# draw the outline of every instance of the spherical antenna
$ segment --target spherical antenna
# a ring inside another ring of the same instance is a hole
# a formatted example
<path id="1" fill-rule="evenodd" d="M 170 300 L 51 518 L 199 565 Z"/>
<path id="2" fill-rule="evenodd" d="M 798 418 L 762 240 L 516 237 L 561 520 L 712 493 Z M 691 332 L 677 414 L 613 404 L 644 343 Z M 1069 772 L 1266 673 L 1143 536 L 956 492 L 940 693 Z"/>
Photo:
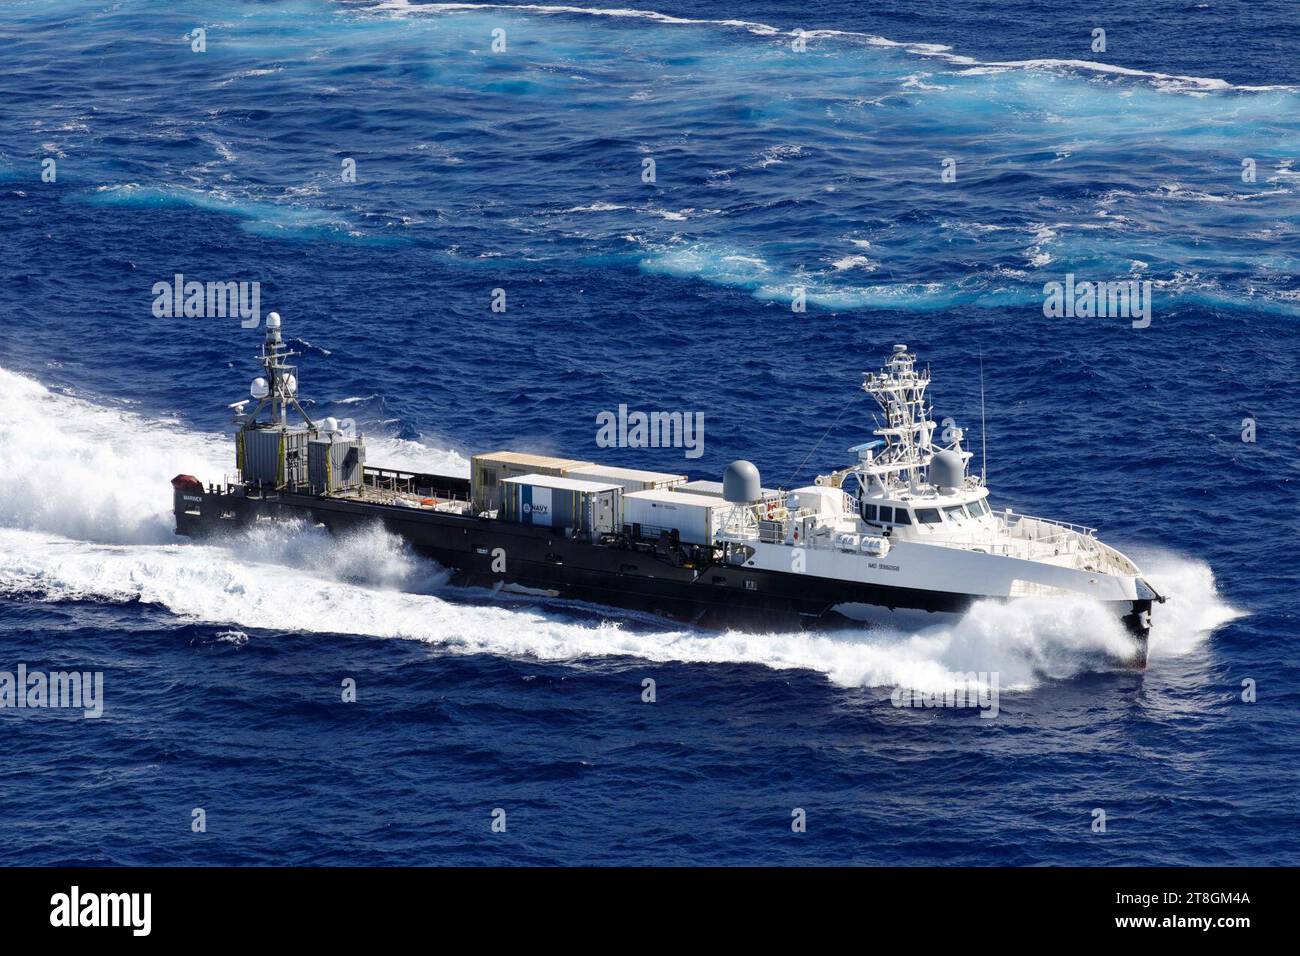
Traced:
<path id="1" fill-rule="evenodd" d="M 268 314 L 266 318 L 266 327 L 269 329 L 279 329 L 281 326 L 281 319 L 278 313 L 273 311 Z"/>
<path id="2" fill-rule="evenodd" d="M 929 473 L 930 483 L 943 494 L 954 494 L 964 486 L 965 462 L 959 454 L 950 450 L 942 450 L 935 453 L 930 464 Z"/>
<path id="3" fill-rule="evenodd" d="M 253 380 L 250 387 L 250 394 L 253 399 L 260 400 L 266 398 L 269 393 L 269 388 L 265 378 L 259 377 Z"/>
<path id="4" fill-rule="evenodd" d="M 758 469 L 751 462 L 744 460 L 736 460 L 728 465 L 723 474 L 723 496 L 726 501 L 735 504 L 747 504 L 757 502 L 761 497 L 761 483 Z"/>

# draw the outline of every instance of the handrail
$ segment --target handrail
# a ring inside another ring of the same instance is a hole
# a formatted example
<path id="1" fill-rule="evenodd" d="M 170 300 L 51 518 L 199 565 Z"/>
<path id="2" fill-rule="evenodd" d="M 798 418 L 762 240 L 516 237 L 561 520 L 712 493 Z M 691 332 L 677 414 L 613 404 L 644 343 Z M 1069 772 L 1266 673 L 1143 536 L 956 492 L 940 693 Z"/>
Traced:
<path id="1" fill-rule="evenodd" d="M 1008 526 L 1012 523 L 1008 519 L 1017 519 L 1017 525 L 1020 519 L 1027 519 L 1044 524 L 1053 525 L 1070 531 L 1074 531 L 1090 537 L 1095 535 L 1097 529 L 1088 526 L 1032 515 L 1009 511 L 993 512 L 994 515 L 1004 520 Z"/>

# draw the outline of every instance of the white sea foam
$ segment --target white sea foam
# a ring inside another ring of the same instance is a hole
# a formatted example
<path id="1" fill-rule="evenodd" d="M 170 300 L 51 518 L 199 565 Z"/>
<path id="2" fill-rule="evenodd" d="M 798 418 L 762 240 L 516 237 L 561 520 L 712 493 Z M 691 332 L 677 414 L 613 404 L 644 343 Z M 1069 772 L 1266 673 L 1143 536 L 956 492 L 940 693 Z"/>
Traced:
<path id="1" fill-rule="evenodd" d="M 628 208 L 628 206 L 601 201 L 582 206 L 572 207 L 561 210 L 561 213 L 578 213 L 597 212 L 620 211 Z"/>
<path id="2" fill-rule="evenodd" d="M 835 260 L 831 264 L 836 271 L 843 271 L 853 269 L 861 269 L 869 272 L 874 271 L 879 267 L 879 263 L 864 255 L 847 255 Z"/>
<path id="3" fill-rule="evenodd" d="M 1296 91 L 1297 87 L 1289 85 L 1239 85 L 1220 79 L 1145 71 L 1091 60 L 1056 58 L 1036 58 L 1006 61 L 983 61 L 953 52 L 950 45 L 918 42 L 902 42 L 859 31 L 821 29 L 801 31 L 805 37 L 855 40 L 873 46 L 896 48 L 917 56 L 934 58 L 967 68 L 964 73 L 989 73 L 1010 70 L 1075 71 L 1143 79 L 1161 91 L 1199 95 L 1210 92 L 1234 91 L 1243 92 Z M 564 5 L 535 4 L 414 3 L 410 0 L 383 0 L 370 9 L 396 15 L 439 14 L 490 9 L 527 11 L 533 13 L 643 19 L 670 25 L 706 25 L 738 28 L 763 37 L 795 36 L 795 32 L 760 22 L 736 19 L 691 19 L 638 8 L 607 8 Z"/>
<path id="4" fill-rule="evenodd" d="M 378 526 L 331 540 L 323 529 L 303 523 L 259 527 L 219 544 L 179 541 L 172 533 L 170 477 L 181 471 L 208 478 L 226 466 L 231 445 L 227 436 L 197 434 L 170 423 L 52 392 L 29 378 L 0 370 L 0 399 L 9 411 L 0 428 L 0 599 L 137 601 L 165 608 L 180 619 L 212 625 L 219 639 L 240 642 L 247 631 L 342 633 L 420 641 L 443 653 L 485 653 L 561 661 L 627 656 L 651 662 L 748 663 L 775 669 L 809 669 L 844 687 L 903 685 L 933 692 L 960 685 L 969 671 L 998 671 L 1004 690 L 1113 666 L 1132 651 L 1132 641 L 1110 615 L 1086 600 L 978 604 L 956 622 L 908 631 L 868 630 L 777 634 L 699 631 L 640 615 L 611 613 L 601 625 L 561 603 L 465 601 L 463 592 L 447 593 L 444 572 Z M 1151 648 L 1152 661 L 1199 651 L 1208 633 L 1237 614 L 1216 595 L 1209 566 L 1162 553 L 1150 561 L 1151 582 L 1171 600 L 1158 608 Z"/>
<path id="5" fill-rule="evenodd" d="M 215 84 L 218 87 L 225 87 L 241 79 L 252 78 L 273 75 L 282 71 L 283 67 L 277 66 L 276 67 L 266 68 L 247 69 L 231 75 L 220 81 Z"/>
<path id="6" fill-rule="evenodd" d="M 1168 600 L 1154 607 L 1147 660 L 1154 666 L 1164 659 L 1187 655 L 1199 649 L 1215 629 L 1237 618 L 1245 616 L 1245 612 L 1230 605 L 1218 592 L 1213 572 L 1208 563 L 1189 559 L 1173 552 L 1147 549 L 1134 551 L 1134 556 L 1144 571 L 1144 578 Z"/>
<path id="7" fill-rule="evenodd" d="M 191 433 L 164 422 L 146 422 L 131 412 L 109 408 L 50 391 L 34 380 L 0 369 L 0 406 L 7 410 L 0 424 L 0 522 L 1 526 L 44 531 L 94 543 L 155 543 L 173 540 L 169 480 L 180 472 L 219 481 L 224 471 L 234 471 L 222 436 Z"/>
<path id="8" fill-rule="evenodd" d="M 0 406 L 7 410 L 0 424 L 0 526 L 48 532 L 87 542 L 129 544 L 158 543 L 174 540 L 170 481 L 176 474 L 191 474 L 206 482 L 218 482 L 234 471 L 233 440 L 229 435 L 191 432 L 171 422 L 146 419 L 128 410 L 108 407 L 54 392 L 30 378 L 0 368 Z M 455 452 L 433 449 L 409 440 L 377 438 L 368 442 L 369 459 L 376 464 L 421 471 L 468 474 L 468 462 Z"/>

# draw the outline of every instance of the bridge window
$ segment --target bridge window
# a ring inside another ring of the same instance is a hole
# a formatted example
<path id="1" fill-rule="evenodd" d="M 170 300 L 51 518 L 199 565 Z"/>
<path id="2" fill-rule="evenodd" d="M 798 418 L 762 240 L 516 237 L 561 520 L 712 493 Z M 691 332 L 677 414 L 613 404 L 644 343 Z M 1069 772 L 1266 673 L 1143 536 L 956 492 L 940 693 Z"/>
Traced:
<path id="1" fill-rule="evenodd" d="M 953 506 L 945 506 L 943 510 L 948 514 L 950 520 L 962 519 L 968 517 L 962 505 L 955 505 Z"/>
<path id="2" fill-rule="evenodd" d="M 883 523 L 893 523 L 893 508 L 890 506 L 881 506 L 880 511 L 880 521 Z"/>
<path id="3" fill-rule="evenodd" d="M 899 507 L 895 509 L 895 523 L 902 525 L 908 525 L 912 524 L 910 512 L 905 508 Z"/>
<path id="4" fill-rule="evenodd" d="M 918 509 L 916 515 L 918 522 L 924 524 L 932 524 L 941 523 L 942 519 L 938 509 Z"/>
<path id="5" fill-rule="evenodd" d="M 865 521 L 873 522 L 877 520 L 877 505 L 868 504 L 863 506 L 863 516 Z"/>

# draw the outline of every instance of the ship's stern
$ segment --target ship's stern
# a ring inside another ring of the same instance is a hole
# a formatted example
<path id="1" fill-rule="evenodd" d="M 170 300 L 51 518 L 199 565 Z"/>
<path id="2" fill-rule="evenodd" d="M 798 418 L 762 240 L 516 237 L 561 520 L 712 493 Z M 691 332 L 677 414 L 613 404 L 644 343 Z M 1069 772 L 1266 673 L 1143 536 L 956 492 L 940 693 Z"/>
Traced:
<path id="1" fill-rule="evenodd" d="M 204 521 L 203 510 L 206 492 L 201 482 L 193 476 L 182 474 L 172 478 L 175 523 L 175 533 L 190 536 L 196 536 L 202 533 Z"/>

